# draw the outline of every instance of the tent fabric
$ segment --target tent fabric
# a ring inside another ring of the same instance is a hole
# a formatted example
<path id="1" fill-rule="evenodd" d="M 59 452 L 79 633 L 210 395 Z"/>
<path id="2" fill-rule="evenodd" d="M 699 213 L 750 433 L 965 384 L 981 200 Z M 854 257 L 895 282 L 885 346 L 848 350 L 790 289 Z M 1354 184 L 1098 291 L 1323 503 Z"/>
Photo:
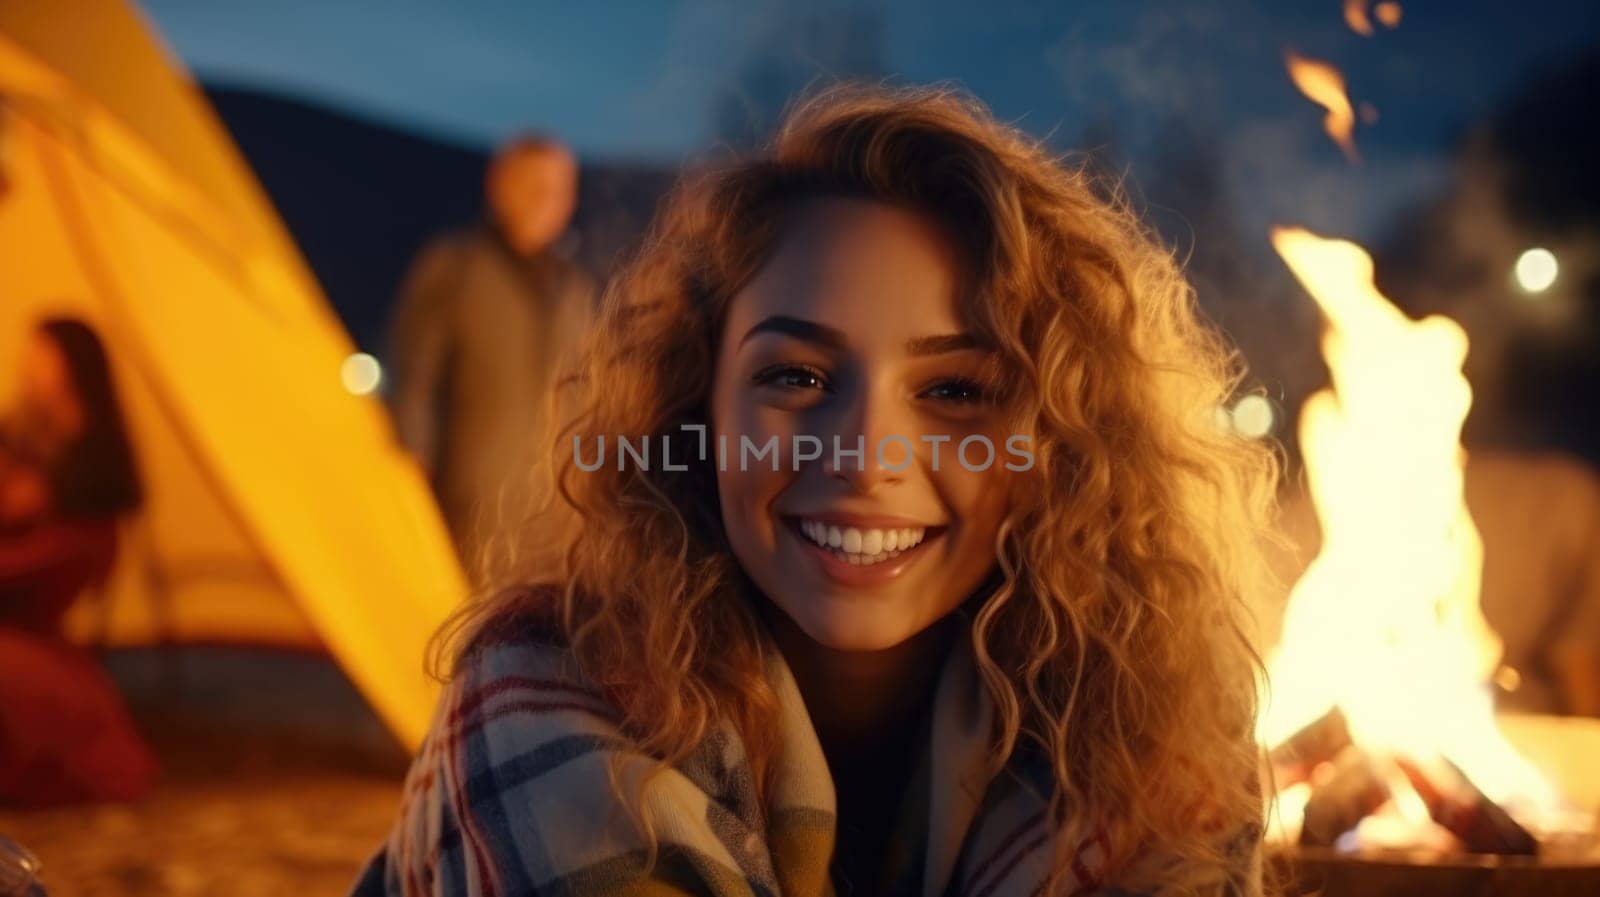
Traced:
<path id="1" fill-rule="evenodd" d="M 18 350 L 35 320 L 46 314 L 72 314 L 91 322 L 106 342 L 149 498 L 141 514 L 127 525 L 119 560 L 102 600 L 80 610 L 75 629 L 120 644 L 184 641 L 325 644 L 402 742 L 414 749 L 424 733 L 437 691 L 423 667 L 427 640 L 466 591 L 465 581 L 421 472 L 399 446 L 378 400 L 351 394 L 341 383 L 341 365 L 354 349 L 246 165 L 199 92 L 156 42 L 136 12 L 116 0 L 82 0 L 68 6 L 0 0 L 0 406 L 8 400 Z"/>

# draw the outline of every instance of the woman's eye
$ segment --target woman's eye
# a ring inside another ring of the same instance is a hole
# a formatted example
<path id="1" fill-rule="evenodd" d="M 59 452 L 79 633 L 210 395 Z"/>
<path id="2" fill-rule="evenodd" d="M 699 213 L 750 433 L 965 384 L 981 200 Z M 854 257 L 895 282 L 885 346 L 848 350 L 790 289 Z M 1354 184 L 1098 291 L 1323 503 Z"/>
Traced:
<path id="1" fill-rule="evenodd" d="M 977 404 L 986 400 L 989 396 L 983 385 L 973 380 L 958 378 L 940 380 L 924 391 L 922 395 L 936 400 L 961 404 Z"/>
<path id="2" fill-rule="evenodd" d="M 763 386 L 771 386 L 792 390 L 828 390 L 828 383 L 826 377 L 820 370 L 808 366 L 784 364 L 761 369 L 752 379 L 753 383 Z"/>

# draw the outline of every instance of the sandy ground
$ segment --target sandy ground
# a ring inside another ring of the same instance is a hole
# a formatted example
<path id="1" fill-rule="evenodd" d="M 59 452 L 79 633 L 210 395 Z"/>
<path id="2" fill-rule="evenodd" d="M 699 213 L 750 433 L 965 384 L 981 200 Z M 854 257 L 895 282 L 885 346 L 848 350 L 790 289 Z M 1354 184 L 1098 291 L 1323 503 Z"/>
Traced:
<path id="1" fill-rule="evenodd" d="M 325 658 L 277 652 L 190 648 L 174 652 L 123 652 L 107 658 L 108 669 L 123 688 L 136 718 L 163 761 L 163 780 L 155 792 L 139 803 L 20 812 L 0 808 L 0 832 L 27 846 L 43 862 L 43 880 L 50 897 L 101 895 L 341 895 L 347 891 L 361 865 L 381 841 L 395 816 L 406 759 L 334 664 Z"/>
<path id="2" fill-rule="evenodd" d="M 407 759 L 333 662 L 323 657 L 256 650 L 187 648 L 168 652 L 123 652 L 107 657 L 107 666 L 163 763 L 163 782 L 151 796 L 136 804 L 22 812 L 0 809 L 0 833 L 19 841 L 40 857 L 50 897 L 189 895 L 344 895 L 393 822 Z M 1536 870 L 1486 868 L 1472 863 L 1425 867 L 1306 857 L 1302 889 L 1329 897 L 1370 897 L 1526 893 L 1544 896 L 1597 894 L 1600 864 Z M 1563 741 L 1549 727 L 1591 725 L 1589 740 L 1600 744 L 1600 721 L 1543 720 L 1542 727 L 1512 726 L 1517 742 L 1548 771 L 1561 766 L 1535 749 L 1542 743 Z"/>

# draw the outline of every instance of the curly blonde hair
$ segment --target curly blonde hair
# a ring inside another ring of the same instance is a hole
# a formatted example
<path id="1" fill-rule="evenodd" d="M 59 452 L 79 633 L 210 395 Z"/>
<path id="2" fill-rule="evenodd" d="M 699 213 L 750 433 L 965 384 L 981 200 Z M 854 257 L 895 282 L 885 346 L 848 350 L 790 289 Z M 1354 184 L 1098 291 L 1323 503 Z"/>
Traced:
<path id="1" fill-rule="evenodd" d="M 1240 380 L 1236 355 L 1200 315 L 1180 267 L 1119 197 L 954 90 L 840 87 L 799 103 L 765 152 L 685 178 L 659 213 L 646 243 L 606 294 L 601 320 L 571 381 L 576 403 L 553 447 L 552 490 L 558 500 L 513 531 L 493 588 L 467 606 L 447 631 L 455 653 L 496 622 L 533 615 L 562 637 L 586 672 L 613 696 L 640 748 L 669 763 L 682 758 L 723 718 L 737 726 L 763 788 L 774 767 L 777 700 L 763 676 L 762 622 L 740 593 L 741 572 L 725 541 L 710 463 L 688 470 L 576 469 L 571 440 L 605 434 L 673 440 L 674 458 L 696 455 L 681 424 L 705 421 L 726 304 L 765 262 L 796 206 L 820 196 L 857 196 L 917 209 L 949 227 L 968 255 L 978 282 L 961 313 L 996 350 L 1019 431 L 1032 436 L 1033 484 L 1011 508 L 995 545 L 1000 585 L 980 604 L 970 629 L 978 669 L 997 710 L 992 745 L 997 762 L 1024 748 L 1047 757 L 1054 780 L 1055 886 L 1070 872 L 1072 846 L 1097 833 L 1108 848 L 1109 881 L 1158 893 L 1217 893 L 1240 884 L 1224 853 L 1223 834 L 1259 833 L 1263 812 L 1253 731 L 1259 662 L 1245 628 L 1245 600 L 1266 574 L 1258 546 L 1267 524 L 1278 462 L 1273 451 L 1218 428 L 1214 413 Z"/>

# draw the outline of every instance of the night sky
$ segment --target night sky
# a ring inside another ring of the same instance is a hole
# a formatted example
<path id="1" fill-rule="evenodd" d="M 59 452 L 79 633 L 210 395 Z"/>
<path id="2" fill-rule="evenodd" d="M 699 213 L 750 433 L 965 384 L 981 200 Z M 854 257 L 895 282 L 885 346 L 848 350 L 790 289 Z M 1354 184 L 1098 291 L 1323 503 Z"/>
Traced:
<path id="1" fill-rule="evenodd" d="M 1265 3 L 1181 0 L 1086 4 L 1024 0 L 816 3 L 739 0 L 571 4 L 474 0 L 282 0 L 268 5 L 196 0 L 146 0 L 156 27 L 211 93 L 359 344 L 376 347 L 404 265 L 425 236 L 474 216 L 483 151 L 517 130 L 551 131 L 577 147 L 591 176 L 646 177 L 589 192 L 595 222 L 621 210 L 625 228 L 578 226 L 600 257 L 615 258 L 602 232 L 637 233 L 674 168 L 726 144 L 747 145 L 774 123 L 785 102 L 808 86 L 838 78 L 963 85 L 1005 119 L 1067 151 L 1088 150 L 1100 171 L 1120 177 L 1135 206 L 1184 261 L 1204 311 L 1229 333 L 1250 367 L 1243 389 L 1260 389 L 1287 413 L 1326 379 L 1316 349 L 1321 318 L 1267 242 L 1275 223 L 1358 240 L 1380 257 L 1379 281 L 1403 309 L 1444 312 L 1466 323 L 1473 342 L 1469 375 L 1482 389 L 1468 432 L 1482 444 L 1549 445 L 1600 461 L 1600 250 L 1589 236 L 1595 211 L 1592 71 L 1600 61 L 1600 0 L 1549 0 L 1404 3 L 1400 24 L 1363 37 L 1346 26 L 1341 0 Z M 1374 106 L 1377 118 L 1356 128 L 1361 164 L 1352 164 L 1322 131 L 1323 110 L 1297 93 L 1284 69 L 1288 49 L 1343 70 L 1352 102 Z M 1487 142 L 1510 151 L 1517 218 L 1485 244 L 1496 223 L 1459 200 L 1483 179 L 1463 148 Z M 1509 287 L 1508 271 L 1518 252 L 1547 241 L 1563 255 L 1563 281 L 1536 305 Z"/>
<path id="2" fill-rule="evenodd" d="M 592 3 L 383 0 L 279 0 L 269 5 L 183 0 L 147 0 L 145 7 L 178 54 L 205 82 L 279 93 L 466 145 L 481 146 L 528 126 L 562 134 L 588 159 L 682 161 L 726 138 L 728 110 L 770 107 L 813 78 L 840 75 L 957 82 L 973 91 L 1000 115 L 1068 150 L 1114 141 L 1134 177 L 1175 121 L 1217 144 L 1242 225 L 1252 230 L 1285 220 L 1364 239 L 1373 237 L 1399 207 L 1432 190 L 1448 175 L 1449 148 L 1520 80 L 1600 38 L 1600 5 L 1590 0 L 1559 0 L 1405 3 L 1401 25 L 1363 38 L 1345 26 L 1339 1 L 1260 3 L 1172 0 L 1096 4 L 991 0 L 981 3 L 933 2 L 787 3 L 758 0 Z M 1352 99 L 1375 105 L 1380 119 L 1356 134 L 1365 163 L 1352 168 L 1320 131 L 1321 111 L 1296 94 L 1283 72 L 1285 48 L 1336 63 L 1347 75 Z"/>

